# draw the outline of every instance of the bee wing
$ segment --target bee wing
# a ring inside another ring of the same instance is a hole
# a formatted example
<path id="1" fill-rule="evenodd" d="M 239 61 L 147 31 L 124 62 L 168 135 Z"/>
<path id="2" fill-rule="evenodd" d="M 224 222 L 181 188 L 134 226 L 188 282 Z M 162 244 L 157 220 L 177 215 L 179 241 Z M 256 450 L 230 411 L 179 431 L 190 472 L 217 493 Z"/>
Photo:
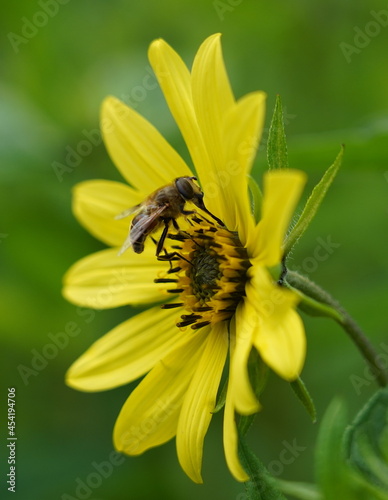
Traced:
<path id="1" fill-rule="evenodd" d="M 135 225 L 130 227 L 130 231 L 125 241 L 118 254 L 120 256 L 129 248 L 133 245 L 133 242 L 137 241 L 140 236 L 147 232 L 150 227 L 160 216 L 167 207 L 167 205 L 163 205 L 158 207 L 149 215 L 144 215 Z"/>
<path id="2" fill-rule="evenodd" d="M 132 237 L 131 239 L 131 234 L 129 233 L 124 243 L 119 251 L 117 255 L 120 256 L 129 248 L 132 246 L 133 242 Z"/>
<path id="3" fill-rule="evenodd" d="M 137 205 L 129 208 L 120 213 L 114 217 L 117 220 L 121 219 L 140 211 L 141 207 L 141 203 Z"/>

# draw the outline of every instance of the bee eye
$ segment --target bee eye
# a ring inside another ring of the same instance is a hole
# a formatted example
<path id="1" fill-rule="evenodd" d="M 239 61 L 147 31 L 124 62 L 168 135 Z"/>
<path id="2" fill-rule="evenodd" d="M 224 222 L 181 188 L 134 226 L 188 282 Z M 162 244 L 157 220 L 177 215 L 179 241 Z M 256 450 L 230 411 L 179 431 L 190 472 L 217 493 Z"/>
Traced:
<path id="1" fill-rule="evenodd" d="M 176 179 L 175 184 L 177 189 L 179 193 L 185 200 L 189 200 L 193 199 L 194 195 L 194 190 L 192 184 L 189 179 L 184 177 L 181 177 Z"/>

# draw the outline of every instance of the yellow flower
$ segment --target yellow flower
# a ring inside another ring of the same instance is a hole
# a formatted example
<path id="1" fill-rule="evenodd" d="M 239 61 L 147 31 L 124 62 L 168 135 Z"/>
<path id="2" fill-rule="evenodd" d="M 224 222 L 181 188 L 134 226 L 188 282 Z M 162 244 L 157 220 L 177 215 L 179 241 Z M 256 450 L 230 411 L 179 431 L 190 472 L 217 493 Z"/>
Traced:
<path id="1" fill-rule="evenodd" d="M 103 104 L 101 125 L 106 146 L 115 164 L 130 185 L 102 180 L 84 182 L 76 186 L 74 193 L 74 213 L 82 224 L 95 236 L 112 247 L 85 258 L 76 263 L 65 276 L 64 296 L 76 304 L 98 309 L 126 305 L 143 305 L 163 301 L 165 306 L 155 306 L 122 323 L 99 340 L 70 367 L 66 383 L 77 389 L 87 391 L 105 390 L 125 384 L 147 374 L 123 405 L 114 429 L 114 443 L 117 449 L 129 455 L 138 455 L 175 437 L 180 465 L 193 481 L 200 483 L 203 443 L 215 406 L 221 379 L 229 353 L 228 387 L 224 411 L 224 449 L 229 470 L 238 481 L 249 479 L 239 462 L 235 414 L 248 415 L 259 411 L 259 404 L 249 381 L 247 362 L 252 348 L 256 348 L 264 362 L 286 380 L 295 379 L 301 371 L 305 355 L 305 337 L 302 322 L 295 310 L 298 296 L 276 284 L 268 269 L 281 268 L 283 239 L 305 181 L 304 173 L 294 170 L 274 170 L 265 174 L 261 218 L 257 224 L 252 214 L 248 190 L 248 177 L 263 127 L 265 95 L 256 91 L 237 100 L 233 96 L 221 53 L 220 34 L 207 38 L 199 49 L 190 72 L 176 52 L 161 39 L 150 45 L 149 58 L 170 109 L 182 133 L 204 193 L 206 207 L 226 224 L 223 228 L 197 211 L 189 223 L 181 216 L 178 224 L 186 230 L 175 231 L 175 241 L 166 240 L 167 245 L 178 245 L 176 257 L 169 262 L 157 260 L 151 237 L 147 239 L 144 252 L 138 255 L 130 249 L 118 257 L 118 251 L 128 234 L 128 220 L 114 220 L 118 213 L 143 201 L 149 194 L 179 177 L 193 175 L 187 164 L 148 121 L 113 97 L 107 98 Z"/>

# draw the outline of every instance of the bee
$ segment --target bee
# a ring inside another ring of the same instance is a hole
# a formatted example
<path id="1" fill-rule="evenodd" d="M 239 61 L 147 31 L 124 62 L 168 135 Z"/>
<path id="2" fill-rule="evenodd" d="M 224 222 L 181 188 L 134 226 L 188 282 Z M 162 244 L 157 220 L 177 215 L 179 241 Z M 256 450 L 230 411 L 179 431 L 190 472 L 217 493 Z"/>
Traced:
<path id="1" fill-rule="evenodd" d="M 203 199 L 204 194 L 196 183 L 197 177 L 178 177 L 172 183 L 162 187 L 152 193 L 141 203 L 133 207 L 126 210 L 117 216 L 116 219 L 121 219 L 132 214 L 136 214 L 133 218 L 128 236 L 119 252 L 119 256 L 129 248 L 132 247 L 135 252 L 139 254 L 143 252 L 145 242 L 148 236 L 159 229 L 164 225 L 163 231 L 156 248 L 156 255 L 158 257 L 163 248 L 171 222 L 175 229 L 180 230 L 176 220 L 180 216 L 194 214 L 195 211 L 184 210 L 186 202 L 191 202 L 214 219 L 219 225 L 224 226 L 223 222 L 215 216 L 205 207 Z"/>

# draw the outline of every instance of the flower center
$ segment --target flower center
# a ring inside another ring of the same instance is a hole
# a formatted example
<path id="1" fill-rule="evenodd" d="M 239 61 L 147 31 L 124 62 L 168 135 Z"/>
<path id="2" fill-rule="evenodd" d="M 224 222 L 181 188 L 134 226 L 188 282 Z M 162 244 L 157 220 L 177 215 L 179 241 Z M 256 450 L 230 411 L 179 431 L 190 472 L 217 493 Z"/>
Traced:
<path id="1" fill-rule="evenodd" d="M 160 256 L 159 260 L 166 260 L 170 262 L 169 278 L 156 279 L 156 283 L 166 282 L 175 283 L 176 287 L 166 291 L 179 294 L 179 302 L 165 303 L 162 308 L 183 307 L 188 314 L 182 314 L 177 326 L 181 328 L 191 325 L 191 329 L 198 329 L 207 325 L 230 319 L 233 315 L 239 302 L 245 294 L 245 286 L 247 279 L 247 269 L 251 266 L 246 251 L 239 241 L 237 234 L 219 226 L 215 226 L 212 222 L 195 215 L 189 219 L 190 225 L 187 230 L 168 235 L 169 239 L 175 240 L 178 244 L 172 246 L 172 252 Z"/>

